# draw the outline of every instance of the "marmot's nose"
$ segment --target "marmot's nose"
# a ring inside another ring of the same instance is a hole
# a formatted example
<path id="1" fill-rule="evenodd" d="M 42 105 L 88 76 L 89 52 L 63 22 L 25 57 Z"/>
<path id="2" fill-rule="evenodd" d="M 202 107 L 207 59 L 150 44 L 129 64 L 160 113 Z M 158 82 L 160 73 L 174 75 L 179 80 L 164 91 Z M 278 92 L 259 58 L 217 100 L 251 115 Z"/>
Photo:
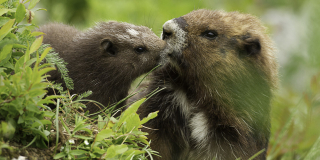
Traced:
<path id="1" fill-rule="evenodd" d="M 163 28 L 162 39 L 165 40 L 171 38 L 175 33 L 174 34 L 175 26 L 176 26 L 174 21 L 172 20 L 167 21 L 163 26 Z"/>
<path id="2" fill-rule="evenodd" d="M 164 26 L 163 28 L 162 39 L 164 40 L 170 38 L 172 35 L 172 30 L 168 29 L 167 30 Z"/>

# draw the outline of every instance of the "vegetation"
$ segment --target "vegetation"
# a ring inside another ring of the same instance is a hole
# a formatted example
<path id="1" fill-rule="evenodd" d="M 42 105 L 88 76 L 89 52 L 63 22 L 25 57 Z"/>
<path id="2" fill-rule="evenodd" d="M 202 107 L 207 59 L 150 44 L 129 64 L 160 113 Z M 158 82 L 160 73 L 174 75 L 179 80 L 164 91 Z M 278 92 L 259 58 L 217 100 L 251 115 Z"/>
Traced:
<path id="1" fill-rule="evenodd" d="M 157 113 L 151 113 L 148 117 L 141 120 L 136 112 L 138 108 L 145 99 L 142 99 L 133 104 L 118 118 L 112 117 L 112 110 L 98 116 L 94 119 L 86 116 L 88 115 L 77 111 L 86 105 L 80 102 L 92 92 L 89 91 L 79 95 L 70 95 L 68 91 L 64 91 L 60 84 L 47 81 L 47 73 L 57 67 L 62 74 L 68 89 L 72 89 L 73 85 L 72 81 L 68 76 L 68 72 L 65 66 L 66 64 L 51 47 L 42 43 L 43 37 L 41 32 L 30 32 L 37 26 L 32 24 L 35 13 L 33 12 L 46 9 L 33 9 L 40 0 L 28 0 L 24 1 L 14 0 L 2 0 L 0 3 L 1 22 L 0 37 L 0 102 L 0 159 L 7 158 L 17 158 L 21 150 L 27 149 L 31 147 L 42 148 L 47 148 L 48 158 L 52 158 L 57 159 L 61 158 L 74 159 L 100 158 L 107 159 L 146 159 L 157 153 L 148 148 L 149 144 L 146 137 L 146 133 L 139 131 L 143 124 L 155 117 Z M 48 89 L 54 89 L 58 91 L 55 95 L 46 95 Z M 34 152 L 27 156 L 35 158 L 42 155 Z M 46 105 L 55 103 L 56 109 L 52 110 Z M 41 149 L 36 152 L 46 151 Z"/>
<path id="2" fill-rule="evenodd" d="M 143 100 L 134 104 L 118 118 L 112 117 L 112 111 L 94 118 L 88 118 L 86 114 L 77 112 L 83 107 L 84 98 L 89 95 L 90 91 L 77 95 L 69 95 L 68 90 L 63 90 L 60 85 L 46 80 L 47 72 L 54 69 L 54 64 L 62 72 L 69 89 L 72 89 L 72 80 L 68 77 L 65 64 L 48 45 L 42 45 L 42 33 L 32 32 L 37 24 L 43 24 L 49 21 L 58 21 L 74 25 L 80 28 L 85 28 L 100 20 L 117 20 L 147 26 L 153 29 L 156 34 L 160 35 L 162 24 L 167 20 L 178 17 L 198 8 L 219 9 L 230 11 L 236 10 L 257 15 L 263 19 L 268 12 L 277 13 L 288 13 L 293 17 L 297 18 L 297 24 L 287 24 L 293 26 L 298 25 L 298 29 L 288 34 L 297 35 L 293 38 L 298 40 L 298 46 L 290 45 L 289 48 L 295 48 L 288 51 L 280 50 L 284 46 L 279 46 L 279 57 L 285 55 L 286 62 L 280 61 L 280 84 L 275 96 L 272 111 L 272 133 L 267 154 L 269 160 L 276 159 L 307 159 L 316 159 L 320 157 L 320 128 L 318 123 L 320 119 L 320 48 L 318 44 L 320 40 L 320 19 L 318 18 L 320 5 L 316 0 L 297 0 L 245 1 L 227 0 L 223 1 L 213 0 L 187 0 L 183 2 L 168 0 L 159 1 L 141 0 L 111 0 L 107 1 L 101 0 L 62 0 L 48 1 L 30 0 L 0 0 L 0 113 L 0 156 L 17 157 L 16 148 L 23 150 L 33 147 L 48 148 L 50 157 L 72 159 L 76 157 L 80 159 L 92 158 L 123 159 L 143 159 L 156 153 L 150 149 L 144 133 L 139 131 L 142 124 L 157 114 L 153 112 L 148 119 L 140 120 L 135 111 Z M 267 23 L 271 36 L 277 36 L 283 27 Z M 59 91 L 54 96 L 45 96 L 48 88 L 53 88 Z M 52 110 L 46 106 L 50 103 L 55 104 L 58 109 Z M 48 9 L 35 9 L 36 5 Z M 23 146 L 17 146 L 12 142 L 19 142 Z M 289 39 L 279 39 L 289 44 Z M 283 15 L 277 15 L 274 19 Z"/>

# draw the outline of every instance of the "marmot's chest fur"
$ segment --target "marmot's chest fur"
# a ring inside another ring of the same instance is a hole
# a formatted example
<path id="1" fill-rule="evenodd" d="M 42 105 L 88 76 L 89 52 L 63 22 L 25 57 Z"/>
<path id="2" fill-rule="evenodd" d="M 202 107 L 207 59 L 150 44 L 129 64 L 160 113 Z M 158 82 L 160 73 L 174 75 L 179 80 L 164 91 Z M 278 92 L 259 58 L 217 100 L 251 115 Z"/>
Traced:
<path id="1" fill-rule="evenodd" d="M 46 33 L 43 42 L 51 45 L 67 63 L 67 67 L 70 76 L 74 82 L 74 89 L 70 94 L 79 94 L 90 90 L 94 93 L 88 99 L 94 100 L 106 106 L 111 105 L 121 100 L 126 97 L 132 81 L 141 75 L 150 71 L 159 64 L 160 56 L 160 52 L 165 48 L 165 42 L 155 35 L 149 28 L 142 26 L 138 26 L 127 23 L 112 22 L 100 22 L 92 28 L 82 32 L 73 27 L 57 23 L 53 23 L 40 27 L 39 31 Z M 65 82 L 61 78 L 60 73 L 55 71 L 50 73 L 51 77 L 48 79 L 61 83 Z M 95 112 L 102 109 L 91 103 L 86 108 L 91 112 Z"/>
<path id="2" fill-rule="evenodd" d="M 228 13 L 220 11 L 196 10 L 184 16 L 168 21 L 164 24 L 162 38 L 171 46 L 172 52 L 168 54 L 167 64 L 162 68 L 154 73 L 150 91 L 160 86 L 166 88 L 146 101 L 140 110 L 142 117 L 153 111 L 159 110 L 159 116 L 147 123 L 146 126 L 157 130 L 148 130 L 152 148 L 159 152 L 164 160 L 189 160 L 234 159 L 238 158 L 247 159 L 261 150 L 266 149 L 258 158 L 265 159 L 270 131 L 270 103 L 272 96 L 272 90 L 277 84 L 277 65 L 271 40 L 265 33 L 265 29 L 257 18 L 250 15 L 233 12 Z"/>

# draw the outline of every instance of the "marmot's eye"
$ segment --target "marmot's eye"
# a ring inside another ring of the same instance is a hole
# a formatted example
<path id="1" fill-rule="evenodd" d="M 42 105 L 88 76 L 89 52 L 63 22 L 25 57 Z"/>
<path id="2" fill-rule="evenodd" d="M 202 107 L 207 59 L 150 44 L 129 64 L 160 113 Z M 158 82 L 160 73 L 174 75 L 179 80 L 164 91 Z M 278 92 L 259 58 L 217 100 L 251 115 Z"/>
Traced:
<path id="1" fill-rule="evenodd" d="M 139 47 L 135 48 L 135 51 L 138 53 L 142 53 L 146 51 L 146 48 L 144 47 Z"/>
<path id="2" fill-rule="evenodd" d="M 201 35 L 206 38 L 209 39 L 215 39 L 218 35 L 219 34 L 215 31 L 213 30 L 210 30 L 203 32 Z"/>

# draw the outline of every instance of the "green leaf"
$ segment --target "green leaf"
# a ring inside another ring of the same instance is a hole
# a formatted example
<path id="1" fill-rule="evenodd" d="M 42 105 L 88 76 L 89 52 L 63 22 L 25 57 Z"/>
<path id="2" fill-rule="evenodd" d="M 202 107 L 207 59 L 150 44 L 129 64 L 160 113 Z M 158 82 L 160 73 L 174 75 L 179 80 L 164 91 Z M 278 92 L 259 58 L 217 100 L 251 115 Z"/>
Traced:
<path id="1" fill-rule="evenodd" d="M 123 117 L 130 115 L 132 113 L 136 113 L 136 112 L 141 104 L 143 103 L 146 98 L 142 98 L 142 99 L 134 103 L 130 106 L 129 105 L 128 110 L 127 108 L 123 114 Z"/>
<path id="2" fill-rule="evenodd" d="M 35 113 L 39 112 L 39 110 L 38 106 L 37 106 L 34 104 L 30 104 L 26 106 L 26 110 L 31 112 L 35 112 Z M 39 93 L 38 91 L 37 93 Z M 30 96 L 30 93 L 29 94 Z"/>
<path id="3" fill-rule="evenodd" d="M 94 138 L 84 136 L 76 135 L 72 136 L 75 138 L 85 139 L 86 140 L 90 140 Z"/>
<path id="4" fill-rule="evenodd" d="M 4 24 L 0 30 L 0 42 L 13 28 L 12 27 L 15 21 L 15 19 L 13 19 L 9 20 L 6 24 Z"/>
<path id="5" fill-rule="evenodd" d="M 45 33 L 37 31 L 35 31 L 31 33 L 31 36 L 35 36 L 33 37 L 39 36 L 45 34 Z"/>
<path id="6" fill-rule="evenodd" d="M 23 56 L 25 53 L 23 52 L 12 52 L 12 56 L 18 56 L 19 58 Z M 13 46 L 13 48 L 14 48 L 14 47 Z"/>
<path id="7" fill-rule="evenodd" d="M 105 130 L 101 130 L 96 136 L 95 141 L 100 141 L 104 139 L 109 137 L 115 133 L 111 130 L 113 129 L 103 129 Z"/>
<path id="8" fill-rule="evenodd" d="M 25 121 L 23 117 L 24 116 L 19 116 L 18 122 L 16 123 L 21 124 L 25 122 Z"/>
<path id="9" fill-rule="evenodd" d="M 1 10 L 0 8 L 0 16 L 1 16 L 9 11 L 11 11 L 11 9 L 6 9 L 2 8 Z"/>
<path id="10" fill-rule="evenodd" d="M 23 4 L 25 4 L 29 2 L 30 2 L 30 0 L 26 0 L 26 2 L 25 0 Z"/>
<path id="11" fill-rule="evenodd" d="M 3 65 L 3 67 L 10 68 L 10 69 L 14 70 L 14 65 L 13 67 L 12 63 L 10 63 L 9 61 Z M 0 66 L 1 66 L 1 65 L 0 64 Z"/>
<path id="12" fill-rule="evenodd" d="M 16 18 L 16 22 L 19 23 L 24 19 L 26 12 L 25 6 L 21 3 L 19 3 L 19 4 L 16 11 L 16 16 L 15 14 Z"/>
<path id="13" fill-rule="evenodd" d="M 25 45 L 17 44 L 13 44 L 13 48 L 20 48 L 18 49 L 22 48 L 26 49 L 27 47 Z M 21 51 L 20 53 L 22 53 Z"/>
<path id="14" fill-rule="evenodd" d="M 53 123 L 49 120 L 40 120 L 43 125 L 50 124 L 51 124 Z"/>
<path id="15" fill-rule="evenodd" d="M 43 133 L 47 136 L 51 135 L 50 134 L 50 131 L 46 130 L 44 130 Z"/>
<path id="16" fill-rule="evenodd" d="M 37 11 L 42 10 L 47 11 L 47 9 L 43 8 L 38 8 L 34 10 Z"/>
<path id="17" fill-rule="evenodd" d="M 49 100 L 56 99 L 60 98 L 65 99 L 66 97 L 59 95 L 50 95 L 46 97 L 45 100 Z"/>
<path id="18" fill-rule="evenodd" d="M 2 26 L 10 20 L 10 18 L 6 17 L 0 17 L 0 26 Z"/>
<path id="19" fill-rule="evenodd" d="M 15 66 L 15 72 L 19 72 L 20 71 L 20 67 L 21 69 L 24 63 L 24 59 L 25 55 L 21 57 L 20 58 L 16 63 Z"/>
<path id="20" fill-rule="evenodd" d="M 148 141 L 146 139 L 142 138 L 137 138 L 134 140 L 139 141 L 147 145 L 150 145 Z"/>
<path id="21" fill-rule="evenodd" d="M 10 139 L 14 136 L 15 131 L 15 127 L 10 123 L 9 123 L 2 121 L 1 122 L 0 129 L 2 133 L 3 136 Z"/>
<path id="22" fill-rule="evenodd" d="M 106 125 L 106 121 L 104 121 L 101 115 L 98 115 L 98 127 L 100 130 L 104 128 L 103 127 Z"/>
<path id="23" fill-rule="evenodd" d="M 131 115 L 127 117 L 125 121 L 126 121 L 126 129 L 128 132 L 134 129 L 138 129 L 138 128 L 140 125 L 140 119 L 138 114 L 134 113 L 132 114 Z"/>
<path id="24" fill-rule="evenodd" d="M 105 150 L 98 147 L 93 147 L 93 153 L 96 153 L 102 155 L 106 153 L 106 148 Z M 96 155 L 90 154 L 91 158 L 94 158 L 95 156 Z"/>
<path id="25" fill-rule="evenodd" d="M 111 145 L 107 150 L 105 159 L 106 158 L 112 158 L 118 155 L 120 155 L 128 150 L 128 149 L 127 145 L 121 144 L 123 145 Z"/>
<path id="26" fill-rule="evenodd" d="M 28 7 L 29 10 L 35 7 L 35 5 L 41 0 L 31 0 L 31 1 Z"/>
<path id="27" fill-rule="evenodd" d="M 143 124 L 147 122 L 151 119 L 155 118 L 157 115 L 157 113 L 160 111 L 156 111 L 156 112 L 149 113 L 147 117 L 143 118 L 140 123 L 141 124 Z"/>
<path id="28" fill-rule="evenodd" d="M 132 160 L 132 157 L 135 155 L 137 155 L 145 153 L 146 152 L 138 150 L 132 149 L 128 150 L 124 153 L 124 155 L 128 155 L 128 157 L 124 160 Z"/>
<path id="29" fill-rule="evenodd" d="M 16 35 L 10 32 L 6 35 L 6 38 L 17 40 L 18 40 L 18 39 Z"/>
<path id="30" fill-rule="evenodd" d="M 43 75 L 49 72 L 50 71 L 55 70 L 55 68 L 51 67 L 46 67 L 48 68 L 41 69 L 39 72 L 40 75 Z"/>
<path id="31" fill-rule="evenodd" d="M 11 44 L 7 45 L 5 45 L 2 50 L 0 54 L 0 66 L 4 65 L 11 57 L 11 53 L 13 45 Z"/>
<path id="32" fill-rule="evenodd" d="M 40 96 L 38 97 L 42 96 L 46 94 L 46 91 L 43 89 L 34 89 L 29 91 L 29 96 L 34 97 Z"/>
<path id="33" fill-rule="evenodd" d="M 33 43 L 30 48 L 30 53 L 28 54 L 31 54 L 36 51 L 38 50 L 38 49 L 41 45 L 43 40 L 43 36 L 39 37 L 33 42 Z"/>
<path id="34" fill-rule="evenodd" d="M 52 158 L 56 159 L 59 159 L 67 156 L 67 153 L 63 152 L 57 154 Z"/>
<path id="35" fill-rule="evenodd" d="M 87 153 L 88 153 L 88 151 L 80 150 L 71 150 L 69 153 L 72 155 L 76 156 L 83 155 Z"/>
<path id="36" fill-rule="evenodd" d="M 40 61 L 41 62 L 49 52 L 52 48 L 53 47 L 47 47 L 43 52 L 41 55 L 39 62 Z"/>
<path id="37" fill-rule="evenodd" d="M 136 113 L 140 105 L 144 102 L 145 98 L 142 98 L 142 99 L 134 103 L 126 109 L 120 117 L 118 125 L 122 125 L 120 124 L 123 123 L 127 117 L 131 115 L 132 113 Z"/>
<path id="38" fill-rule="evenodd" d="M 86 127 L 91 126 L 88 124 L 84 124 L 82 125 L 78 125 L 74 128 L 73 133 L 73 134 L 77 132 L 78 131 L 82 130 L 87 132 L 90 133 L 91 133 L 91 130 Z"/>
<path id="39" fill-rule="evenodd" d="M 47 141 L 49 141 L 45 133 L 38 129 L 32 128 L 30 128 L 35 135 L 39 135 Z"/>
<path id="40" fill-rule="evenodd" d="M 36 60 L 36 58 L 33 58 L 29 60 L 24 64 L 25 69 L 26 68 L 33 64 Z"/>
<path id="41" fill-rule="evenodd" d="M 54 116 L 54 113 L 50 111 L 44 111 L 44 117 L 50 117 Z"/>
<path id="42" fill-rule="evenodd" d="M 9 11 L 12 12 L 16 12 L 16 9 L 18 8 L 13 8 Z"/>

